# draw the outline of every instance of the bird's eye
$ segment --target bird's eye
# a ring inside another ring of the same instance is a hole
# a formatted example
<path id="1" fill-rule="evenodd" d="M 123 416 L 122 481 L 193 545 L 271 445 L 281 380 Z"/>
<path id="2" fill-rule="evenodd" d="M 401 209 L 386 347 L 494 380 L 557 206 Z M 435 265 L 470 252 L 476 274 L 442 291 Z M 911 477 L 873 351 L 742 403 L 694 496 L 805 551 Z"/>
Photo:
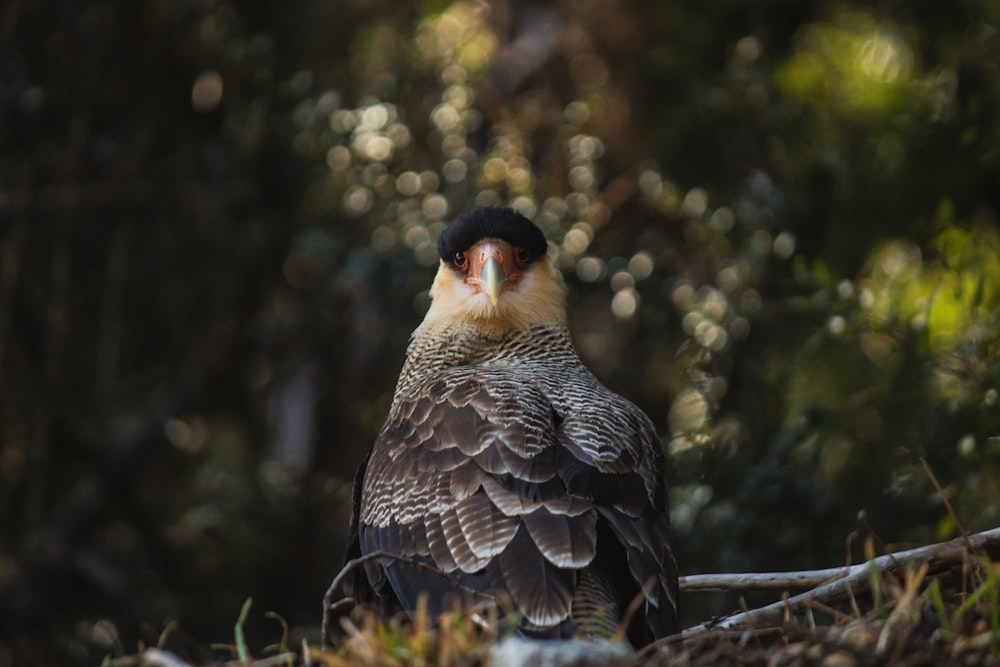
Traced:
<path id="1" fill-rule="evenodd" d="M 529 256 L 529 250 L 525 247 L 521 246 L 516 248 L 516 255 L 519 262 L 523 263 L 527 263 Z"/>
<path id="2" fill-rule="evenodd" d="M 459 269 L 463 270 L 466 268 L 468 261 L 464 253 L 462 252 L 456 252 L 453 258 L 453 262 L 455 266 Z"/>

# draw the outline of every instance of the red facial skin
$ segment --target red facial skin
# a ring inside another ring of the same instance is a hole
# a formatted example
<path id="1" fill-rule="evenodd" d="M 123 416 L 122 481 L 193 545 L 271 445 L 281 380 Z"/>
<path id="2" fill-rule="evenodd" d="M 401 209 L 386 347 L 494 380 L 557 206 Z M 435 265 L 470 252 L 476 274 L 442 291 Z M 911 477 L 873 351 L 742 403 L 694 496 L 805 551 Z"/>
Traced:
<path id="1" fill-rule="evenodd" d="M 461 255 L 465 258 L 464 264 L 456 260 L 456 265 L 465 275 L 465 283 L 472 287 L 476 293 L 483 292 L 481 278 L 483 267 L 488 258 L 492 256 L 498 260 L 506 276 L 504 290 L 512 290 L 523 277 L 522 271 L 524 263 L 519 257 L 518 250 L 505 241 L 493 239 L 487 239 L 478 243 Z"/>

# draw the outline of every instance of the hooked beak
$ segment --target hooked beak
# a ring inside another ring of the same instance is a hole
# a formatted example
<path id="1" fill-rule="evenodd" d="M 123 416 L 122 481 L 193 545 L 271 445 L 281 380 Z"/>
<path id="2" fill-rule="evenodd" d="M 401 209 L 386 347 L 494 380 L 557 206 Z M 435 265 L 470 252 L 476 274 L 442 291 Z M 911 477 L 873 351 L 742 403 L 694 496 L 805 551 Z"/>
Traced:
<path id="1" fill-rule="evenodd" d="M 483 292 L 491 302 L 493 307 L 498 307 L 501 294 L 512 289 L 515 284 L 523 278 L 523 272 L 517 261 L 515 249 L 507 242 L 495 239 L 487 239 L 478 243 L 464 253 L 469 265 L 461 270 L 465 273 L 465 282 L 477 292 Z"/>
<path id="2" fill-rule="evenodd" d="M 479 278 L 482 288 L 489 298 L 494 306 L 497 305 L 499 297 L 503 290 L 508 277 L 496 256 L 490 255 L 486 259 L 482 266 Z"/>

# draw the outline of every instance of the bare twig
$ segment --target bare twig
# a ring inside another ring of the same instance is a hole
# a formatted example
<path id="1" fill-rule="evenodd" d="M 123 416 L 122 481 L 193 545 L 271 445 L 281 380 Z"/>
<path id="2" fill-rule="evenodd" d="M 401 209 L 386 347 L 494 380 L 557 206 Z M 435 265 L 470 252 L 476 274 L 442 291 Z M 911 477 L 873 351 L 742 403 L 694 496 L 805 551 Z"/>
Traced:
<path id="1" fill-rule="evenodd" d="M 333 580 L 325 593 L 323 600 L 323 618 L 321 628 L 321 634 L 324 645 L 329 637 L 331 615 L 332 611 L 341 605 L 334 602 L 337 589 L 341 587 L 348 574 L 357 567 L 373 560 L 386 560 L 400 562 L 440 576 L 448 580 L 458 589 L 482 598 L 482 593 L 463 585 L 452 575 L 424 562 L 408 557 L 383 551 L 375 551 L 347 562 Z"/>
<path id="2" fill-rule="evenodd" d="M 964 561 L 968 553 L 988 547 L 1000 547 L 1000 527 L 946 542 L 881 556 L 866 563 L 846 568 L 846 575 L 823 584 L 811 590 L 757 609 L 736 614 L 720 620 L 707 622 L 685 630 L 685 638 L 717 629 L 730 629 L 746 625 L 755 626 L 766 626 L 780 624 L 787 610 L 798 612 L 818 601 L 824 603 L 840 599 L 852 592 L 867 590 L 870 585 L 872 571 L 884 572 L 907 565 L 925 564 L 933 570 Z M 735 590 L 732 585 L 724 590 Z M 786 573 L 794 575 L 802 573 Z"/>
<path id="3" fill-rule="evenodd" d="M 824 613 L 841 621 L 850 621 L 856 619 L 853 616 L 831 606 L 824 604 L 818 600 L 813 599 L 807 603 L 810 608 Z"/>
<path id="4" fill-rule="evenodd" d="M 620 642 L 625 637 L 627 629 L 640 606 L 648 597 L 657 583 L 657 577 L 649 577 L 640 591 L 634 597 L 623 614 L 617 631 L 614 636 L 614 640 Z"/>
<path id="5" fill-rule="evenodd" d="M 784 590 L 798 588 L 811 588 L 848 575 L 852 571 L 849 566 L 805 571 L 758 573 L 727 573 L 690 575 L 679 578 L 679 586 L 681 591 L 715 591 Z"/>

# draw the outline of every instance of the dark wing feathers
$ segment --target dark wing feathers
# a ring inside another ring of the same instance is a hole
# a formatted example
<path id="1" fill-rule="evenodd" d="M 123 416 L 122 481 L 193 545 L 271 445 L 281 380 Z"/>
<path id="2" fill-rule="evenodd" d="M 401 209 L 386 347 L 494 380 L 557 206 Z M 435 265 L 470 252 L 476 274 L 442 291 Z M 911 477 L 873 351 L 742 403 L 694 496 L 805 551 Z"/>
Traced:
<path id="1" fill-rule="evenodd" d="M 454 474 L 448 475 L 450 494 L 457 501 L 461 501 L 480 491 L 484 482 L 490 478 L 489 474 L 481 468 L 473 461 L 466 459 L 463 464 L 454 468 Z M 440 469 L 445 473 L 450 470 Z"/>
<path id="2" fill-rule="evenodd" d="M 519 516 L 535 510 L 542 505 L 540 498 L 520 493 L 509 485 L 501 482 L 505 477 L 497 477 L 487 476 L 482 483 L 482 487 L 492 503 L 504 514 L 510 516 Z"/>
<path id="3" fill-rule="evenodd" d="M 452 572 L 458 569 L 458 565 L 447 543 L 440 514 L 434 513 L 428 513 L 424 518 L 428 543 L 428 549 L 435 564 L 444 571 Z"/>
<path id="4" fill-rule="evenodd" d="M 521 525 L 509 548 L 500 554 L 498 559 L 507 592 L 530 623 L 540 628 L 552 627 L 565 621 L 569 616 L 576 583 L 576 571 L 569 569 L 560 568 L 544 557 L 530 537 L 526 528 Z"/>
<path id="5" fill-rule="evenodd" d="M 677 614 L 678 593 L 676 564 L 669 546 L 670 534 L 669 524 L 665 513 L 651 522 L 633 518 L 606 508 L 599 508 L 598 512 L 624 548 L 626 560 L 632 579 L 645 587 L 647 605 L 656 611 L 647 610 L 646 618 L 654 637 L 662 637 L 679 631 L 679 620 Z"/>
<path id="6" fill-rule="evenodd" d="M 567 489 L 572 496 L 588 499 L 599 505 L 609 505 L 631 516 L 639 516 L 645 511 L 652 508 L 641 476 L 634 471 L 618 474 L 603 472 L 599 469 L 580 460 L 566 449 L 558 453 L 557 468 L 559 477 L 564 481 Z"/>
<path id="7" fill-rule="evenodd" d="M 486 551 L 486 544 L 478 544 L 478 548 L 474 551 L 467 536 L 462 530 L 457 509 L 453 506 L 444 510 L 441 514 L 441 524 L 447 546 L 460 570 L 465 573 L 471 573 L 483 569 L 490 561 L 492 557 L 479 557 L 475 551 Z"/>
<path id="8" fill-rule="evenodd" d="M 569 516 L 550 511 L 547 507 L 542 507 L 533 512 L 523 515 L 521 519 L 537 549 L 544 555 L 547 561 L 561 568 L 581 569 L 592 561 L 596 552 L 596 527 L 597 513 L 593 509 L 577 516 Z"/>
<path id="9" fill-rule="evenodd" d="M 458 590 L 473 598 L 507 600 L 524 616 L 523 631 L 544 636 L 570 636 L 578 626 L 571 609 L 589 609 L 598 603 L 585 600 L 589 594 L 607 596 L 609 577 L 595 579 L 589 568 L 611 568 L 618 583 L 617 615 L 650 579 L 654 582 L 647 591 L 646 630 L 657 636 L 676 630 L 675 591 L 668 583 L 675 580 L 662 488 L 658 443 L 646 418 L 632 405 L 603 389 L 600 418 L 558 406 L 534 383 L 503 367 L 453 367 L 397 400 L 368 460 L 352 526 L 363 552 L 383 550 L 427 563 L 427 569 L 403 561 L 370 563 L 365 569 L 371 592 L 354 591 L 359 600 L 379 600 L 385 610 L 414 609 L 421 591 L 430 593 L 431 610 L 443 610 L 445 592 Z M 600 533 L 612 536 L 602 547 Z M 356 577 L 355 588 L 365 583 Z"/>
<path id="10" fill-rule="evenodd" d="M 463 536 L 474 554 L 480 558 L 490 559 L 501 553 L 511 542 L 519 526 L 519 518 L 505 515 L 491 503 L 486 493 L 481 490 L 455 505 L 455 510 Z"/>

